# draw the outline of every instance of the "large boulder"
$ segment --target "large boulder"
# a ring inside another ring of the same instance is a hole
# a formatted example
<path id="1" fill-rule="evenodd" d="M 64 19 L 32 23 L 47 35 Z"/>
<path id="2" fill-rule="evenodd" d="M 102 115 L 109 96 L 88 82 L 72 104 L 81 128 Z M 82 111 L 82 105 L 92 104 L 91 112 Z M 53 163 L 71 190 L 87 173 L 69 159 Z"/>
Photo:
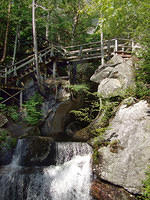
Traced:
<path id="1" fill-rule="evenodd" d="M 109 141 L 109 145 L 101 147 L 98 151 L 99 155 L 99 164 L 94 165 L 94 170 L 99 177 L 104 180 L 120 186 L 132 193 L 141 193 L 142 187 L 142 182 L 145 178 L 145 172 L 150 164 L 150 109 L 149 104 L 145 101 L 141 101 L 132 105 L 128 105 L 128 101 L 124 101 L 124 103 L 120 107 L 110 125 L 107 132 L 105 137 L 105 141 Z"/>
<path id="2" fill-rule="evenodd" d="M 18 143 L 17 147 L 19 152 L 18 152 L 20 156 L 19 160 L 19 164 L 23 166 L 46 166 L 53 165 L 57 162 L 55 160 L 56 152 L 55 143 L 54 143 L 52 138 L 42 137 L 26 137 L 28 138 L 20 139 L 18 142 Z"/>
<path id="3" fill-rule="evenodd" d="M 101 94 L 102 97 L 106 98 L 112 96 L 118 96 L 120 93 L 121 92 L 129 87 L 134 87 L 134 72 L 132 59 L 125 60 L 119 55 L 114 55 L 112 59 L 106 64 L 102 66 L 99 67 L 95 72 L 90 79 L 92 81 L 99 83 L 98 89 L 98 93 Z"/>
<path id="4" fill-rule="evenodd" d="M 108 98 L 106 97 L 113 96 L 117 95 L 120 90 L 122 86 L 119 80 L 118 79 L 110 78 L 112 79 L 108 78 L 105 78 L 105 79 L 101 81 L 101 83 L 98 87 L 98 93 L 102 94 L 102 96 Z"/>

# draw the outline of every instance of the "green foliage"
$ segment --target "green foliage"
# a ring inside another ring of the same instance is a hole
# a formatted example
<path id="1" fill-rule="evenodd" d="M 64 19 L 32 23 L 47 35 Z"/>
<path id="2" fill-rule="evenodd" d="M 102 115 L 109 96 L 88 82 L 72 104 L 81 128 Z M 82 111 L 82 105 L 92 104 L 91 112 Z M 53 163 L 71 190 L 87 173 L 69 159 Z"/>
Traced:
<path id="1" fill-rule="evenodd" d="M 10 137 L 8 131 L 4 129 L 1 129 L 0 132 L 0 150 L 5 151 L 9 150 L 10 149 L 15 147 L 17 143 L 17 139 L 15 138 Z"/>
<path id="2" fill-rule="evenodd" d="M 9 117 L 13 120 L 16 121 L 18 121 L 19 117 L 19 115 L 18 108 L 19 110 L 18 106 L 12 105 L 13 106 L 8 106 L 5 104 L 1 104 L 0 102 L 0 112 L 1 112 L 8 117 Z M 3 100 L 2 96 L 1 98 L 0 96 L 0 100 Z"/>
<path id="3" fill-rule="evenodd" d="M 28 124 L 35 125 L 40 121 L 42 115 L 40 111 L 40 107 L 43 101 L 43 100 L 42 96 L 37 93 L 38 94 L 36 94 L 24 104 L 24 107 L 26 111 L 26 115 L 25 120 Z"/>
<path id="4" fill-rule="evenodd" d="M 143 183 L 144 184 L 143 193 L 143 200 L 149 200 L 150 198 L 150 167 L 149 169 L 146 173 L 146 178 Z"/>
<path id="5" fill-rule="evenodd" d="M 100 125 L 101 127 L 105 127 L 108 126 L 110 118 L 115 114 L 114 108 L 118 106 L 120 102 L 121 101 L 116 100 L 115 102 L 114 99 L 115 98 L 112 98 L 108 99 L 103 99 L 103 103 L 101 111 L 101 113 L 103 113 L 102 117 L 100 121 Z"/>
<path id="6" fill-rule="evenodd" d="M 83 102 L 83 104 L 81 108 L 77 110 L 73 110 L 69 113 L 71 114 L 75 121 L 77 121 L 81 123 L 81 125 L 86 126 L 96 117 L 99 111 L 99 99 L 97 95 L 97 93 L 85 92 L 82 100 Z"/>
<path id="7" fill-rule="evenodd" d="M 8 106 L 7 109 L 7 116 L 8 116 L 15 121 L 18 121 L 19 120 L 19 116 L 20 116 L 18 111 L 18 107 L 16 106 Z"/>
<path id="8" fill-rule="evenodd" d="M 89 89 L 87 85 L 83 84 L 76 84 L 74 85 L 69 85 L 68 88 L 74 93 L 79 94 L 83 94 L 81 93 L 85 92 L 83 93 L 88 92 Z"/>

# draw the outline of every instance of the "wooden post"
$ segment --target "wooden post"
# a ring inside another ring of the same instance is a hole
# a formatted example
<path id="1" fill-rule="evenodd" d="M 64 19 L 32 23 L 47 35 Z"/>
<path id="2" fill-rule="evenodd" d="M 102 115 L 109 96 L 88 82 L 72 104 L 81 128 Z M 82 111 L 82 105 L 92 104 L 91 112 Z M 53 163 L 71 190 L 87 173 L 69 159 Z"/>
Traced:
<path id="1" fill-rule="evenodd" d="M 79 54 L 80 58 L 82 55 L 82 51 L 83 47 L 81 45 L 80 48 Z"/>
<path id="2" fill-rule="evenodd" d="M 132 39 L 132 48 L 131 50 L 133 53 L 134 49 L 134 41 Z"/>
<path id="3" fill-rule="evenodd" d="M 115 39 L 115 52 L 119 51 L 118 50 L 118 41 L 119 40 Z"/>
<path id="4" fill-rule="evenodd" d="M 110 46 L 110 41 L 109 39 L 107 45 L 108 52 L 108 56 L 109 60 L 111 56 L 111 52 L 110 49 L 111 51 Z"/>
<path id="5" fill-rule="evenodd" d="M 20 112 L 22 110 L 23 98 L 23 90 L 21 90 L 20 95 Z"/>
<path id="6" fill-rule="evenodd" d="M 103 31 L 101 31 L 101 64 L 103 67 L 104 63 L 104 51 L 103 38 Z"/>
<path id="7" fill-rule="evenodd" d="M 76 82 L 76 78 L 77 68 L 77 63 L 75 61 L 73 64 L 73 84 L 77 83 Z"/>
<path id="8" fill-rule="evenodd" d="M 53 62 L 53 79 L 57 78 L 56 77 L 56 70 L 57 64 L 55 60 Z"/>
<path id="9" fill-rule="evenodd" d="M 7 83 L 7 68 L 5 68 L 5 86 Z"/>
<path id="10" fill-rule="evenodd" d="M 69 80 L 69 84 L 71 84 L 71 66 L 69 62 L 67 62 L 68 74 Z"/>

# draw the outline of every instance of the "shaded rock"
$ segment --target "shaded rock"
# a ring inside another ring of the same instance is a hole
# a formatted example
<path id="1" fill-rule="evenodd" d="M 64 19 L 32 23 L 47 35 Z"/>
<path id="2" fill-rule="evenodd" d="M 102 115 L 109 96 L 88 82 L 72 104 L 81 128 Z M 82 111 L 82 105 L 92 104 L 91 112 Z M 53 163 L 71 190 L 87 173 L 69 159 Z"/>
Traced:
<path id="1" fill-rule="evenodd" d="M 73 101 L 71 99 L 66 101 L 60 102 L 57 103 L 50 108 L 48 117 L 47 118 L 41 127 L 41 131 L 42 135 L 46 136 L 50 136 L 55 138 L 56 139 L 60 139 L 61 133 L 64 133 L 65 129 L 65 120 L 68 113 L 73 109 L 77 108 L 80 102 L 80 98 Z"/>
<path id="2" fill-rule="evenodd" d="M 86 128 L 84 128 L 75 132 L 72 136 L 71 139 L 71 141 L 80 142 L 86 142 L 90 139 L 91 135 L 90 137 L 90 133 L 87 126 Z"/>
<path id="3" fill-rule="evenodd" d="M 105 140 L 109 141 L 109 145 L 102 147 L 98 150 L 99 154 L 99 164 L 95 165 L 94 169 L 97 175 L 103 179 L 116 185 L 122 186 L 127 190 L 132 193 L 141 193 L 142 186 L 142 182 L 145 178 L 145 172 L 150 164 L 150 114 L 149 116 L 150 108 L 146 101 L 141 101 L 131 106 L 126 105 L 126 100 L 124 105 L 123 103 L 120 108 L 117 112 L 115 118 L 111 121 L 111 125 L 108 128 L 107 133 L 105 137 Z"/>
<path id="4" fill-rule="evenodd" d="M 55 145 L 52 138 L 42 137 L 30 137 L 23 139 L 19 140 L 19 142 L 21 142 L 20 148 L 21 154 L 20 152 L 21 158 L 20 156 L 19 164 L 23 166 L 45 166 L 54 165 L 55 163 L 56 150 Z"/>
<path id="5" fill-rule="evenodd" d="M 96 180 L 92 183 L 91 190 L 91 194 L 94 198 L 96 200 L 136 200 L 135 197 L 124 190 L 118 187 L 105 183 L 102 182 L 98 180 Z"/>
<path id="6" fill-rule="evenodd" d="M 38 127 L 36 126 L 29 126 L 25 123 L 21 122 L 16 123 L 10 120 L 9 121 L 7 124 L 7 128 L 11 134 L 11 136 L 15 137 L 19 137 L 34 136 L 38 136 L 40 135 L 40 131 Z"/>
<path id="7" fill-rule="evenodd" d="M 4 126 L 8 121 L 9 120 L 5 117 L 7 116 L 4 116 L 1 112 L 0 115 L 0 128 Z"/>
<path id="8" fill-rule="evenodd" d="M 11 163 L 13 155 L 14 149 L 8 149 L 4 151 L 2 150 L 0 150 L 0 166 L 5 165 L 7 165 Z"/>

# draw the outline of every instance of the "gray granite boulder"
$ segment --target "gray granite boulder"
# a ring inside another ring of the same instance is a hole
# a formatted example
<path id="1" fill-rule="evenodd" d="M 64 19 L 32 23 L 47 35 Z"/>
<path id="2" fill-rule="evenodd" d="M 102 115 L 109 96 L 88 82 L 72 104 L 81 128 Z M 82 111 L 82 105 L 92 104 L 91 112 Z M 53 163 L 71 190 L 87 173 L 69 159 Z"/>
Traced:
<path id="1" fill-rule="evenodd" d="M 141 101 L 130 106 L 124 100 L 124 104 L 121 105 L 110 125 L 106 134 L 105 140 L 109 141 L 109 145 L 102 147 L 98 150 L 99 154 L 99 162 L 94 167 L 96 174 L 102 179 L 109 182 L 120 186 L 124 188 L 130 192 L 135 194 L 137 193 L 141 193 L 142 186 L 142 182 L 145 178 L 145 172 L 150 164 L 150 109 L 149 104 L 145 101 Z"/>
<path id="2" fill-rule="evenodd" d="M 120 55 L 114 55 L 112 59 L 106 64 L 104 66 L 100 66 L 95 72 L 90 79 L 90 80 L 94 82 L 99 83 L 98 89 L 98 93 L 101 94 L 102 97 L 106 98 L 112 96 L 118 96 L 121 92 L 129 87 L 134 87 L 134 72 L 132 58 L 127 60 L 123 59 Z"/>

